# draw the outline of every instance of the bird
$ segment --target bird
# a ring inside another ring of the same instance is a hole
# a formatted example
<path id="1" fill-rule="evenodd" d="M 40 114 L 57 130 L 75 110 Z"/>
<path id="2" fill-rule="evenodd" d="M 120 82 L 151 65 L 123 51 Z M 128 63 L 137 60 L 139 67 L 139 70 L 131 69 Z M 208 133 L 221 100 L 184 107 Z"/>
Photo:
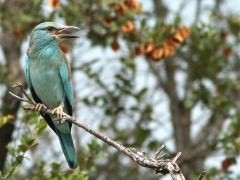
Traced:
<path id="1" fill-rule="evenodd" d="M 30 34 L 29 46 L 26 54 L 24 70 L 27 84 L 31 94 L 34 100 L 37 104 L 36 108 L 35 108 L 39 116 L 40 111 L 43 106 L 50 109 L 53 109 L 53 113 L 42 115 L 45 120 L 50 127 L 56 134 L 58 137 L 64 154 L 70 168 L 75 169 L 78 165 L 77 156 L 73 141 L 71 134 L 71 130 L 72 124 L 68 121 L 58 124 L 59 120 L 61 120 L 63 116 L 63 112 L 71 116 L 72 116 L 73 106 L 73 94 L 71 78 L 71 69 L 68 60 L 66 56 L 59 47 L 60 42 L 67 39 L 79 38 L 80 37 L 72 34 L 81 29 L 73 26 L 66 26 L 53 22 L 43 22 L 35 27 Z"/>

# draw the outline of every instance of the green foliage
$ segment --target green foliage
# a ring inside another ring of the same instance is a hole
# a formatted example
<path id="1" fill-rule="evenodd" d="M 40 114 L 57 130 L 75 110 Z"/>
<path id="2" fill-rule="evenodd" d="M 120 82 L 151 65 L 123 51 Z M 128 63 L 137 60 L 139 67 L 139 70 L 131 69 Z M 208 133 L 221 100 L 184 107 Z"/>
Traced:
<path id="1" fill-rule="evenodd" d="M 102 152 L 102 146 L 98 143 L 96 139 L 92 139 L 91 143 L 86 146 L 82 146 L 82 150 L 83 154 L 78 157 L 79 163 L 79 167 L 75 170 L 62 171 L 60 168 L 62 164 L 60 163 L 52 162 L 51 164 L 47 165 L 38 157 L 35 158 L 36 166 L 32 172 L 27 175 L 22 175 L 18 173 L 21 168 L 23 160 L 28 159 L 25 155 L 27 151 L 32 150 L 39 144 L 36 141 L 38 137 L 43 131 L 47 126 L 46 122 L 42 119 L 38 120 L 39 119 L 36 113 L 25 113 L 23 117 L 22 122 L 28 129 L 28 133 L 24 134 L 20 134 L 18 138 L 14 141 L 18 141 L 17 146 L 14 142 L 7 145 L 8 152 L 11 157 L 11 162 L 7 162 L 4 169 L 1 173 L 0 179 L 7 179 L 10 177 L 15 177 L 19 179 L 23 179 L 32 177 L 31 179 L 37 180 L 44 179 L 61 179 L 74 180 L 78 179 L 83 180 L 88 180 L 88 173 L 96 171 L 95 164 L 95 160 L 99 158 L 103 158 L 107 156 L 106 152 Z M 50 169 L 50 172 L 45 172 L 45 169 Z"/>
<path id="2" fill-rule="evenodd" d="M 17 7 L 21 4 L 15 3 L 17 4 L 12 4 L 13 8 L 9 8 L 6 3 L 2 3 L 1 6 L 0 18 L 3 22 L 2 27 L 12 31 L 13 35 L 17 42 L 21 42 L 29 33 L 36 25 L 44 21 L 52 21 L 55 16 L 51 14 L 48 15 L 50 16 L 45 16 L 42 12 L 42 5 L 43 1 L 41 0 L 35 0 L 23 3 L 22 4 L 21 9 Z M 10 18 L 7 17 L 12 17 Z"/>
<path id="3" fill-rule="evenodd" d="M 42 170 L 44 169 L 39 169 L 39 172 L 35 172 L 35 174 L 33 174 L 33 180 L 51 179 L 56 180 L 62 179 L 71 180 L 88 180 L 87 173 L 82 171 L 79 171 L 77 168 L 76 170 L 62 171 L 60 169 L 61 164 L 59 164 L 54 162 L 50 164 L 51 171 L 49 172 L 51 173 L 44 173 L 43 175 Z M 39 167 L 43 168 L 47 168 L 44 164 L 40 163 L 39 162 Z"/>
<path id="4" fill-rule="evenodd" d="M 239 131 L 238 133 L 240 126 L 240 112 L 236 112 L 235 117 L 235 119 L 231 119 L 233 120 L 228 124 L 226 131 L 222 132 L 223 138 L 220 139 L 220 140 L 222 147 L 226 153 L 227 154 L 231 154 L 235 156 L 236 157 L 238 157 L 240 153 L 240 140 Z"/>
<path id="5" fill-rule="evenodd" d="M 8 152 L 11 157 L 11 162 L 7 162 L 4 169 L 1 173 L 1 179 L 7 179 L 15 174 L 19 171 L 23 160 L 26 158 L 25 153 L 29 150 L 37 146 L 38 144 L 34 141 L 36 141 L 38 134 L 36 134 L 46 128 L 46 122 L 45 124 L 40 121 L 36 121 L 33 119 L 37 119 L 36 113 L 26 113 L 26 114 L 23 118 L 23 119 L 26 118 L 23 122 L 28 122 L 27 125 L 30 126 L 35 126 L 35 131 L 33 132 L 29 131 L 29 133 L 19 135 L 18 139 L 17 140 L 19 141 L 16 146 L 15 143 L 9 143 L 7 146 Z M 26 119 L 29 117 L 31 119 Z"/>
<path id="6" fill-rule="evenodd" d="M 227 20 L 229 27 L 231 31 L 235 36 L 239 36 L 240 24 L 240 17 L 237 15 L 230 15 Z"/>
<path id="7" fill-rule="evenodd" d="M 190 73 L 190 77 L 194 80 L 200 80 L 204 78 L 211 79 L 211 80 L 215 79 L 218 75 L 223 70 L 225 63 L 228 60 L 222 56 L 221 51 L 225 45 L 225 42 L 220 39 L 219 34 L 220 32 L 213 27 L 209 26 L 210 25 L 201 24 L 200 26 L 196 25 L 191 28 L 191 42 L 190 49 L 193 54 L 192 54 L 191 58 L 188 58 L 189 69 Z"/>
<path id="8" fill-rule="evenodd" d="M 215 167 L 212 167 L 212 168 L 208 170 L 208 172 L 204 178 L 207 180 L 235 180 L 240 178 L 240 176 L 238 175 L 232 175 L 232 171 L 227 171 L 229 170 L 224 171 Z"/>
<path id="9" fill-rule="evenodd" d="M 8 115 L 6 116 L 0 116 L 0 127 L 1 127 L 13 119 L 13 116 L 12 115 Z"/>
<path id="10" fill-rule="evenodd" d="M 84 172 L 95 172 L 96 170 L 95 164 L 95 160 L 100 158 L 104 158 L 108 156 L 107 153 L 103 152 L 102 153 L 102 148 L 100 144 L 99 145 L 96 139 L 92 139 L 91 143 L 88 143 L 87 146 L 82 146 L 81 148 L 82 152 L 78 158 L 79 165 L 79 169 Z"/>

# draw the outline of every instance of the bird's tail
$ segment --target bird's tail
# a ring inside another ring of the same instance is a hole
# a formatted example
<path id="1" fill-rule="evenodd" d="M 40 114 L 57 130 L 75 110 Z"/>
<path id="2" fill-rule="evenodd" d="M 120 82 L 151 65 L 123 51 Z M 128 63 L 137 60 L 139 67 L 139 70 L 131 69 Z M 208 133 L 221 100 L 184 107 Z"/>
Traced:
<path id="1" fill-rule="evenodd" d="M 56 129 L 61 145 L 62 148 L 66 159 L 68 163 L 70 168 L 75 169 L 78 165 L 77 157 L 73 142 L 71 134 L 65 134 Z"/>

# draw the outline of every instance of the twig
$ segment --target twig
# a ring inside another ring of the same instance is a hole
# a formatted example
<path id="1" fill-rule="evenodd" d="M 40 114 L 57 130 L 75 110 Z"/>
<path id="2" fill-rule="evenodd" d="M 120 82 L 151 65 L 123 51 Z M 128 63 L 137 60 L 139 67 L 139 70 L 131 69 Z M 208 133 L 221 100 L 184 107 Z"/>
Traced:
<path id="1" fill-rule="evenodd" d="M 159 156 L 159 155 L 165 147 L 164 143 L 157 151 L 154 155 L 153 158 L 148 158 L 145 154 L 145 153 L 139 151 L 133 148 L 128 148 L 104 135 L 92 128 L 87 124 L 77 119 L 70 116 L 65 113 L 63 113 L 63 119 L 68 121 L 83 129 L 96 137 L 100 139 L 109 145 L 117 149 L 122 152 L 133 160 L 141 166 L 155 170 L 156 173 L 168 174 L 169 173 L 174 180 L 185 180 L 185 179 L 181 171 L 181 170 L 176 163 L 176 161 L 181 154 L 180 152 L 177 154 L 173 160 L 168 159 L 164 160 L 160 160 L 160 158 L 164 156 L 163 155 Z M 20 87 L 27 99 L 25 99 L 21 98 L 10 92 L 11 95 L 22 101 L 27 102 L 33 105 L 34 105 L 34 107 L 24 107 L 25 110 L 28 110 L 35 111 L 35 107 L 38 104 L 30 98 L 20 83 L 12 87 Z M 43 107 L 40 112 L 42 114 L 52 114 L 53 110 L 49 109 L 47 109 Z"/>
<path id="2" fill-rule="evenodd" d="M 204 171 L 202 171 L 197 180 L 202 180 L 205 175 L 206 175 L 206 172 Z"/>
<path id="3" fill-rule="evenodd" d="M 22 98 L 16 95 L 11 92 L 8 93 L 10 94 L 21 101 L 28 102 L 30 101 L 27 99 Z"/>
<path id="4" fill-rule="evenodd" d="M 12 168 L 5 178 L 4 179 L 8 180 L 6 179 L 10 178 L 10 176 L 12 176 L 15 170 L 18 165 L 18 163 L 16 163 Z"/>
<path id="5" fill-rule="evenodd" d="M 24 89 L 21 83 L 19 83 L 11 87 L 17 87 L 21 88 L 21 89 L 25 96 L 28 100 L 28 104 L 29 103 L 35 106 L 38 104 L 31 98 L 30 98 Z M 10 92 L 9 92 L 12 96 L 14 94 Z M 15 95 L 14 97 L 16 97 Z"/>
<path id="6" fill-rule="evenodd" d="M 175 163 L 178 158 L 180 157 L 181 153 L 182 152 L 178 152 L 174 159 L 171 161 Z"/>
<path id="7" fill-rule="evenodd" d="M 153 159 L 154 158 L 155 159 L 157 159 L 157 158 L 164 148 L 166 147 L 164 143 L 157 151 L 154 155 Z"/>

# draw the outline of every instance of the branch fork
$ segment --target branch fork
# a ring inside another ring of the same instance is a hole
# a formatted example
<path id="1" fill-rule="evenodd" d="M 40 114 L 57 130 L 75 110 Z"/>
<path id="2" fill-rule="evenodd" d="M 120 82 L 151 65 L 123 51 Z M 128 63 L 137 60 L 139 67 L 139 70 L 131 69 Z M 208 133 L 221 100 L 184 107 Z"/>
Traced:
<path id="1" fill-rule="evenodd" d="M 185 180 L 185 178 L 182 173 L 181 169 L 178 166 L 176 162 L 179 157 L 180 157 L 181 153 L 181 152 L 178 153 L 173 159 L 173 160 L 168 159 L 164 160 L 162 158 L 167 154 L 164 154 L 160 155 L 165 146 L 164 144 L 158 149 L 152 158 L 147 157 L 145 153 L 139 151 L 134 148 L 129 148 L 125 147 L 121 144 L 113 140 L 92 128 L 87 124 L 73 117 L 72 117 L 65 113 L 63 113 L 63 119 L 57 122 L 59 123 L 63 122 L 68 121 L 83 129 L 109 145 L 117 149 L 126 155 L 138 164 L 143 167 L 149 168 L 155 170 L 156 174 L 160 173 L 164 175 L 166 174 L 170 174 L 173 179 L 174 180 Z M 25 110 L 37 111 L 36 110 L 37 103 L 31 98 L 29 96 L 26 92 L 20 82 L 12 87 L 20 87 L 23 93 L 26 98 L 22 98 L 10 92 L 9 93 L 13 96 L 21 101 L 24 101 L 34 106 L 32 107 L 24 107 L 24 111 Z M 53 110 L 47 108 L 43 106 L 40 111 L 41 116 L 42 115 L 47 114 L 52 114 Z M 200 180 L 204 177 L 206 173 L 202 172 L 199 177 L 198 180 Z"/>

